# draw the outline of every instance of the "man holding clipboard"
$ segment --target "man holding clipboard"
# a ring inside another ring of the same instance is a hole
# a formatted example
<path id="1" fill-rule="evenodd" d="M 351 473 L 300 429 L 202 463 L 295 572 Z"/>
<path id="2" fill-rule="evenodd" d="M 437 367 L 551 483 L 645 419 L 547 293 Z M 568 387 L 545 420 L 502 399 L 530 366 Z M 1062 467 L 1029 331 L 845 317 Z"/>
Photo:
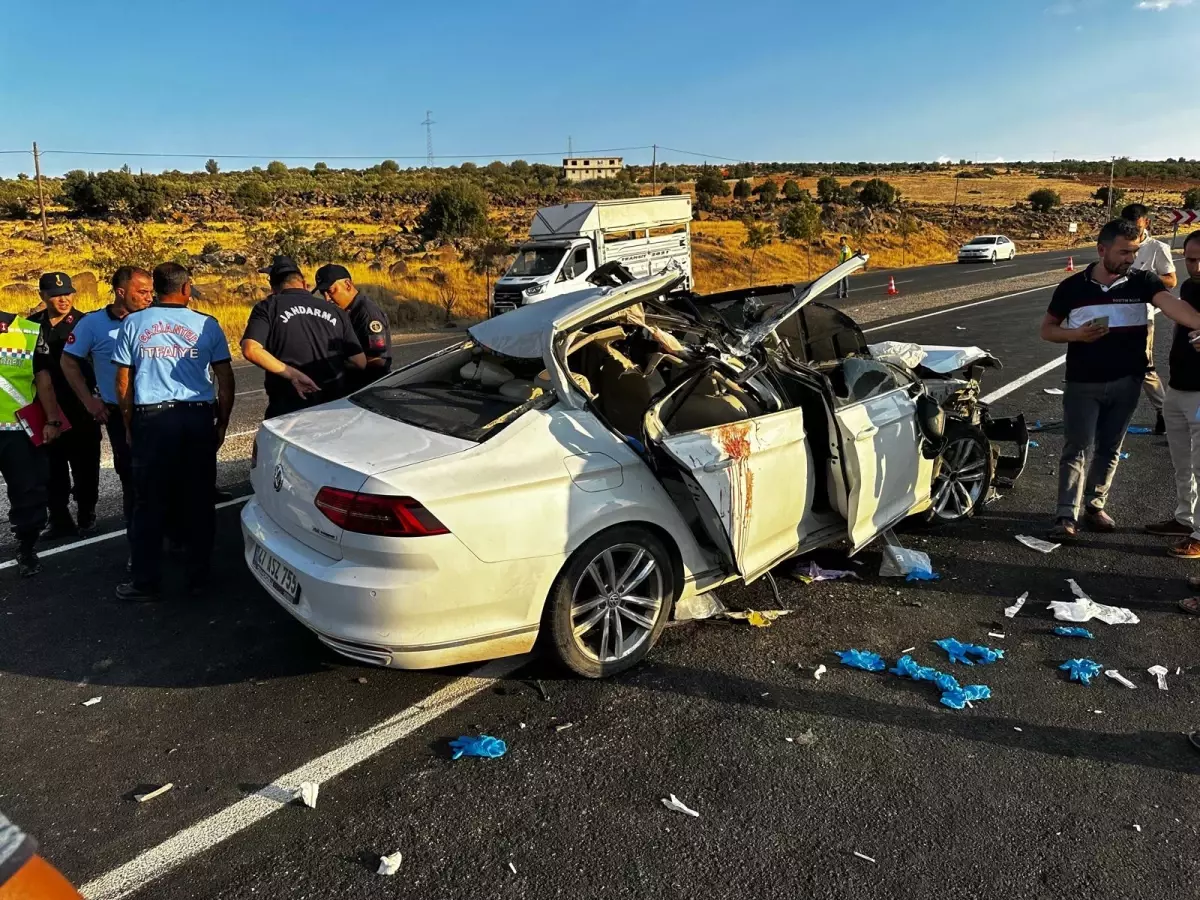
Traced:
<path id="1" fill-rule="evenodd" d="M 1098 239 L 1098 260 L 1058 285 L 1041 326 L 1041 338 L 1052 343 L 1067 343 L 1066 384 L 1063 396 L 1064 442 L 1059 471 L 1058 507 L 1051 535 L 1056 538 L 1075 537 L 1080 523 L 1080 506 L 1084 504 L 1083 524 L 1095 532 L 1114 532 L 1116 524 L 1104 506 L 1118 463 L 1122 442 L 1137 405 L 1147 368 L 1148 303 L 1188 330 L 1200 330 L 1200 312 L 1170 293 L 1157 273 L 1132 269 L 1143 233 L 1135 222 L 1117 219 L 1103 226 Z"/>
<path id="2" fill-rule="evenodd" d="M 18 572 L 24 578 L 38 573 L 39 565 L 34 546 L 46 522 L 48 464 L 46 457 L 36 446 L 56 440 L 63 425 L 50 377 L 51 355 L 41 327 L 28 319 L 12 313 L 0 312 L 0 474 L 5 480 L 10 508 L 9 517 L 18 541 Z"/>

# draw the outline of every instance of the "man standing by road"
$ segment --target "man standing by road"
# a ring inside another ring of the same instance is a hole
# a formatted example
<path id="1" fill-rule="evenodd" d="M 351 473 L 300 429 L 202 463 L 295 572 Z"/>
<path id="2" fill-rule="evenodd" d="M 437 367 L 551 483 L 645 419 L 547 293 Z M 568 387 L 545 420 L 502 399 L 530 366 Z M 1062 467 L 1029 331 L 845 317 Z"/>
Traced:
<path id="1" fill-rule="evenodd" d="M 1121 218 L 1135 223 L 1141 231 L 1142 237 L 1137 256 L 1132 267 L 1133 271 L 1150 271 L 1158 275 L 1168 290 L 1175 289 L 1177 282 L 1176 270 L 1170 249 L 1164 242 L 1151 238 L 1149 230 L 1149 209 L 1142 204 L 1130 204 L 1122 210 Z M 1156 412 L 1155 434 L 1166 434 L 1164 418 L 1164 391 L 1155 367 L 1154 344 L 1154 317 L 1151 313 L 1148 323 L 1147 355 L 1148 367 L 1142 389 Z"/>
<path id="2" fill-rule="evenodd" d="M 849 246 L 847 236 L 843 235 L 840 238 L 840 244 L 838 254 L 838 263 L 839 265 L 847 261 L 853 257 L 853 252 Z M 841 279 L 838 284 L 837 299 L 848 298 L 850 285 L 849 284 L 850 280 L 848 276 Z"/>
<path id="3" fill-rule="evenodd" d="M 75 293 L 70 277 L 63 272 L 47 272 L 40 277 L 39 292 L 45 308 L 29 318 L 43 329 L 51 357 L 50 374 L 60 411 L 71 427 L 45 448 L 49 464 L 48 500 L 49 524 L 44 536 L 49 539 L 73 537 L 94 527 L 98 491 L 101 435 L 99 427 L 66 381 L 60 362 L 66 345 L 72 338 L 73 331 L 84 315 L 73 307 Z M 70 506 L 72 492 L 76 501 L 78 522 L 72 517 Z M 94 386 L 90 370 L 83 374 L 86 382 Z"/>
<path id="4" fill-rule="evenodd" d="M 382 377 L 391 370 L 392 354 L 389 321 L 379 306 L 356 288 L 347 269 L 339 265 L 331 264 L 323 266 L 316 272 L 314 293 L 325 298 L 346 312 L 367 360 L 366 368 L 362 371 L 352 368 L 347 372 L 348 392 L 355 390 Z"/>
<path id="5" fill-rule="evenodd" d="M 1073 537 L 1077 534 L 1081 501 L 1086 501 L 1084 523 L 1094 531 L 1110 532 L 1117 526 L 1104 507 L 1117 466 L 1122 442 L 1136 406 L 1146 368 L 1146 335 L 1149 303 L 1189 330 L 1200 329 L 1200 312 L 1167 291 L 1159 277 L 1151 271 L 1130 271 L 1139 248 L 1141 232 L 1135 223 L 1119 219 L 1107 223 L 1100 231 L 1097 248 L 1099 259 L 1080 272 L 1068 277 L 1057 287 L 1041 326 L 1041 337 L 1049 342 L 1069 344 L 1066 356 L 1066 387 L 1063 399 L 1065 437 L 1059 472 L 1058 505 L 1052 536 Z"/>
<path id="6" fill-rule="evenodd" d="M 46 522 L 47 484 L 48 468 L 46 454 L 39 452 L 16 413 L 37 401 L 46 420 L 40 438 L 45 445 L 59 438 L 62 423 L 50 373 L 51 363 L 50 352 L 41 327 L 28 319 L 12 313 L 0 312 L 0 473 L 6 485 L 9 504 L 9 519 L 18 541 L 18 573 L 25 578 L 39 572 L 39 563 L 34 547 Z"/>
<path id="7" fill-rule="evenodd" d="M 264 385 L 268 400 L 265 419 L 287 414 L 346 395 L 346 371 L 348 367 L 360 370 L 366 367 L 366 358 L 347 314 L 338 306 L 311 293 L 298 266 L 288 257 L 277 255 L 268 271 L 272 294 L 252 309 L 241 343 L 244 358 L 266 371 Z"/>
<path id="8" fill-rule="evenodd" d="M 191 283 L 189 271 L 178 263 L 163 263 L 153 272 L 153 287 L 159 303 L 124 318 L 113 355 L 116 372 L 116 391 L 132 452 L 134 504 L 131 528 L 132 580 L 116 587 L 117 598 L 132 601 L 159 600 L 163 532 L 170 506 L 184 527 L 189 587 L 195 590 L 207 582 L 215 532 L 214 484 L 217 451 L 223 442 L 233 405 L 235 384 L 226 337 L 215 318 L 190 309 Z"/>
<path id="9" fill-rule="evenodd" d="M 65 346 L 61 361 L 63 377 L 92 420 L 105 426 L 112 449 L 114 468 L 121 482 L 125 525 L 130 526 L 133 506 L 132 463 L 116 392 L 116 371 L 112 359 L 120 326 L 127 316 L 150 306 L 153 299 L 153 287 L 150 273 L 140 268 L 122 265 L 114 274 L 111 281 L 115 301 L 102 309 L 88 314 L 77 323 Z M 94 379 L 89 379 L 87 370 L 94 374 Z"/>

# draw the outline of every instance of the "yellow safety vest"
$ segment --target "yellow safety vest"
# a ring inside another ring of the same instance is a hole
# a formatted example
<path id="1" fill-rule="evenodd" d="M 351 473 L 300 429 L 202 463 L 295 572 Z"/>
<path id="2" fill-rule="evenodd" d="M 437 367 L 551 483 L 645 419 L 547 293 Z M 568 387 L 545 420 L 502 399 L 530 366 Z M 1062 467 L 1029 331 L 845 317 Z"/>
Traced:
<path id="1" fill-rule="evenodd" d="M 20 431 L 24 429 L 17 419 L 16 414 L 18 410 L 32 403 L 35 395 L 33 361 L 40 334 L 39 324 L 17 315 L 6 329 L 0 332 L 0 431 Z"/>

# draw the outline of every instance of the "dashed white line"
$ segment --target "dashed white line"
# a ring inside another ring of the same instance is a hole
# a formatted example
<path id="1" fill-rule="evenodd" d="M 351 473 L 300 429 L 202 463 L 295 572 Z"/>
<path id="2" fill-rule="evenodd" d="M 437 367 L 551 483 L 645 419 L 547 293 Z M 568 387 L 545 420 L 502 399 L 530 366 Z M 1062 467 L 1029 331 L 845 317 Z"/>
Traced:
<path id="1" fill-rule="evenodd" d="M 526 663 L 526 657 L 515 657 L 486 664 L 370 729 L 359 737 L 308 762 L 240 801 L 178 833 L 126 863 L 84 884 L 80 894 L 89 900 L 119 900 L 163 876 L 185 862 L 243 831 L 291 803 L 303 781 L 325 783 L 377 754 L 484 691 Z"/>

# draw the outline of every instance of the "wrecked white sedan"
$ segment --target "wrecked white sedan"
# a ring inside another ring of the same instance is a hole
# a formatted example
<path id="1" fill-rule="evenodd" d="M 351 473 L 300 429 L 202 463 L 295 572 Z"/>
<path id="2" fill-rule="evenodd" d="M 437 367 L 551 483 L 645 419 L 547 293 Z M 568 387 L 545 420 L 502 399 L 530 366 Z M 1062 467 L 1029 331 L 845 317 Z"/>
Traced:
<path id="1" fill-rule="evenodd" d="M 525 307 L 471 327 L 469 340 L 404 368 L 346 399 L 262 423 L 251 469 L 255 496 L 242 512 L 246 562 L 267 591 L 329 647 L 356 660 L 400 668 L 428 668 L 523 653 L 538 643 L 574 672 L 593 678 L 637 664 L 653 646 L 676 605 L 735 580 L 753 581 L 790 556 L 842 540 L 855 552 L 908 516 L 954 519 L 976 511 L 997 477 L 1015 478 L 1024 463 L 1026 436 L 1022 420 L 992 421 L 978 398 L 979 353 L 960 356 L 961 366 L 929 368 L 930 351 L 875 359 L 850 317 L 810 300 L 866 262 L 859 256 L 807 286 L 782 285 L 706 296 L 672 292 L 682 276 L 677 271 L 635 280 L 617 266 L 595 273 L 604 285 Z M 1016 456 L 999 457 L 996 440 L 1016 442 Z"/>

